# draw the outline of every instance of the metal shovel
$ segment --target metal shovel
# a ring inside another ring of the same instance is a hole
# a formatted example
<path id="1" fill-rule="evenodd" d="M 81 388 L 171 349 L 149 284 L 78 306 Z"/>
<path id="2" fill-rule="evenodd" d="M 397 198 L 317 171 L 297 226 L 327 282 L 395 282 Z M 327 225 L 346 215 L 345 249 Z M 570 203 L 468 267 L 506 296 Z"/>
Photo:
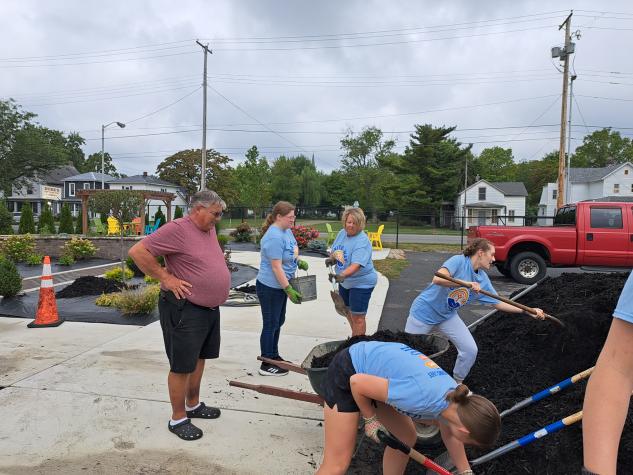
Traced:
<path id="1" fill-rule="evenodd" d="M 333 279 L 329 279 L 331 283 L 333 288 L 330 292 L 331 298 L 334 304 L 336 312 L 340 315 L 347 318 L 349 311 L 338 291 L 338 288 L 336 283 Z M 335 274 L 334 270 L 332 266 L 328 266 L 330 274 Z"/>

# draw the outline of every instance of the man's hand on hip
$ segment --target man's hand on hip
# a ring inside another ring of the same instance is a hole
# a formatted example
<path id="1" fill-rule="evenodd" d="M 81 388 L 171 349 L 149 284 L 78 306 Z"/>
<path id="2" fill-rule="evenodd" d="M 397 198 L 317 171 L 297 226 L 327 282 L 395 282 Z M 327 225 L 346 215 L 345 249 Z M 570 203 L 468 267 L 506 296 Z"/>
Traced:
<path id="1" fill-rule="evenodd" d="M 173 292 L 178 299 L 182 298 L 186 298 L 186 296 L 191 294 L 191 291 L 189 289 L 193 286 L 188 282 L 180 279 L 170 274 L 161 281 L 161 282 L 167 289 Z"/>

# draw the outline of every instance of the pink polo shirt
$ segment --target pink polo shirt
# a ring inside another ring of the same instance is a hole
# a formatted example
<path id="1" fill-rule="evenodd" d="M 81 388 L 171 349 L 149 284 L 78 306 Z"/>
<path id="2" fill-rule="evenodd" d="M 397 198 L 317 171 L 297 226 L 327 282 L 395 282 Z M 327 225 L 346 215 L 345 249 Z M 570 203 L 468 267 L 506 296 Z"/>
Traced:
<path id="1" fill-rule="evenodd" d="M 164 256 L 167 269 L 175 276 L 192 284 L 191 293 L 187 298 L 192 303 L 207 307 L 217 307 L 226 301 L 228 297 L 231 279 L 223 254 L 218 242 L 214 227 L 208 232 L 202 232 L 188 216 L 169 222 L 150 235 L 144 238 L 142 242 L 145 248 L 154 256 Z"/>

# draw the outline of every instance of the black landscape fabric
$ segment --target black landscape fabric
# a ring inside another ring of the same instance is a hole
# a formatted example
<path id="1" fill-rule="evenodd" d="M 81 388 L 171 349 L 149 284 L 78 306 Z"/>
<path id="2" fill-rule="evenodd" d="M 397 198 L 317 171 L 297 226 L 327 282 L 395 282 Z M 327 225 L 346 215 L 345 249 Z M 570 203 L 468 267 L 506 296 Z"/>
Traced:
<path id="1" fill-rule="evenodd" d="M 490 398 L 502 412 L 517 402 L 594 365 L 606 338 L 612 319 L 612 314 L 628 274 L 621 273 L 607 274 L 578 273 L 545 280 L 518 301 L 529 306 L 539 307 L 561 319 L 567 325 L 565 330 L 550 321 L 539 321 L 524 315 L 497 313 L 472 332 L 479 348 L 478 359 L 465 382 L 474 392 Z M 476 474 L 551 475 L 578 475 L 582 465 L 582 425 L 578 423 L 561 431 L 474 468 Z M 584 381 L 503 419 L 502 434 L 496 446 L 500 446 L 581 410 L 586 386 Z M 352 474 L 380 473 L 382 447 L 365 440 L 356 455 L 348 472 Z M 633 408 L 630 408 L 619 448 L 618 473 L 631 473 L 633 465 Z M 451 374 L 456 354 L 452 347 L 448 352 L 434 360 Z M 418 463 L 409 461 L 406 474 L 426 473 Z M 436 450 L 419 448 L 425 455 L 436 457 L 445 450 L 442 446 Z M 469 460 L 489 452 L 469 449 Z"/>

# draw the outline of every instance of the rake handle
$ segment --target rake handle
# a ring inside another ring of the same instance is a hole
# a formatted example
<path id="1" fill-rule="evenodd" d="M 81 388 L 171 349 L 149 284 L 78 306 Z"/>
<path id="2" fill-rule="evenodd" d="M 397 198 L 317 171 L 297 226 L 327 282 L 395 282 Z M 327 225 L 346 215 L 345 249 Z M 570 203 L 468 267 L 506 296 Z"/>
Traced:
<path id="1" fill-rule="evenodd" d="M 489 297 L 494 298 L 508 304 L 520 309 L 533 315 L 537 314 L 536 310 L 533 308 L 514 301 L 505 297 L 498 295 L 492 293 L 482 289 L 478 292 Z M 438 272 L 433 273 L 435 276 L 449 281 L 461 286 L 468 288 L 472 288 L 472 285 L 468 282 L 463 281 L 443 274 Z M 565 325 L 558 319 L 548 314 L 545 314 L 545 317 L 555 322 L 561 326 Z"/>

